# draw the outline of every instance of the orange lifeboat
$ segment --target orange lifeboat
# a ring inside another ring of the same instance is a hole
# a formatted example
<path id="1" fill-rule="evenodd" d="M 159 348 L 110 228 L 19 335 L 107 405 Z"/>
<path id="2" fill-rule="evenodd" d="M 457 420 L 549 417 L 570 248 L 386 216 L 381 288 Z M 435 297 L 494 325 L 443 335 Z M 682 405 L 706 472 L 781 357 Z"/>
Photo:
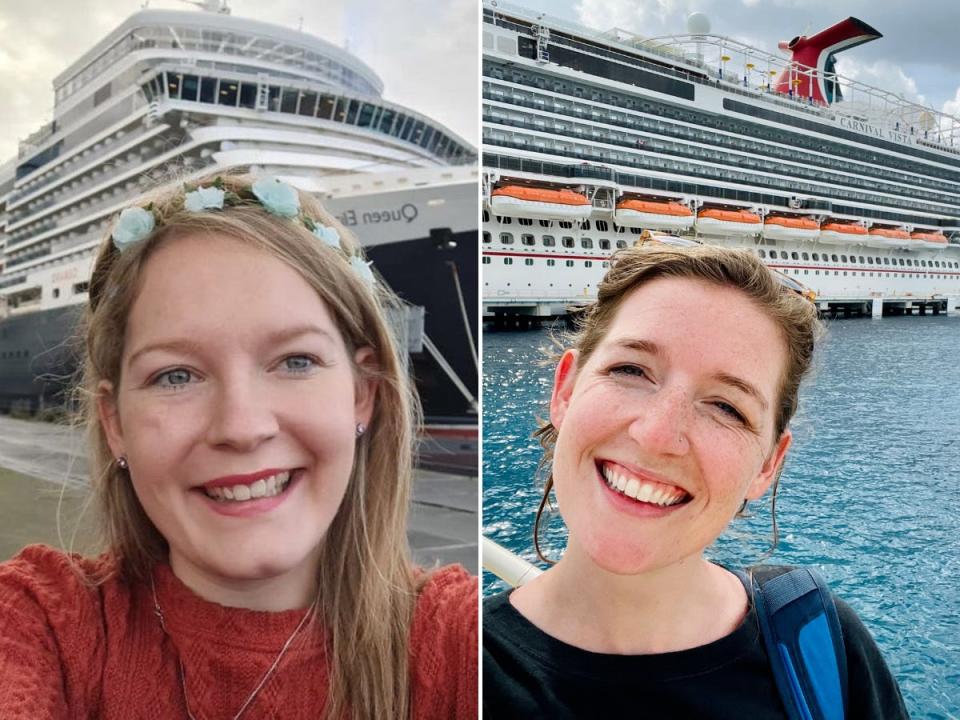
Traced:
<path id="1" fill-rule="evenodd" d="M 926 247 L 932 249 L 942 249 L 948 246 L 948 240 L 942 233 L 938 232 L 917 231 L 909 234 L 912 241 L 911 245 Z"/>
<path id="2" fill-rule="evenodd" d="M 765 238 L 780 240 L 814 240 L 820 235 L 820 228 L 816 221 L 809 218 L 782 216 L 768 216 L 764 219 L 763 234 Z"/>
<path id="3" fill-rule="evenodd" d="M 617 203 L 615 211 L 615 220 L 618 225 L 629 227 L 639 227 L 655 230 L 675 231 L 688 229 L 693 226 L 694 219 L 692 210 L 683 204 L 676 202 L 627 198 Z"/>
<path id="4" fill-rule="evenodd" d="M 585 196 L 568 189 L 553 189 L 516 185 L 505 185 L 492 190 L 490 204 L 494 214 L 534 218 L 554 218 L 570 220 L 590 218 L 592 207 L 590 200 Z"/>
<path id="5" fill-rule="evenodd" d="M 729 210 L 712 208 L 703 210 L 698 213 L 697 230 L 699 234 L 720 235 L 756 235 L 762 231 L 762 224 L 759 216 L 746 210 Z"/>
<path id="6" fill-rule="evenodd" d="M 892 228 L 871 228 L 866 239 L 866 244 L 872 247 L 889 248 L 891 247 L 898 248 L 906 247 L 912 244 L 910 238 L 910 234 L 905 231 Z"/>
<path id="7" fill-rule="evenodd" d="M 829 222 L 821 225 L 820 234 L 820 241 L 828 244 L 833 244 L 844 245 L 852 243 L 862 243 L 867 235 L 867 229 L 859 224 L 846 222 Z"/>

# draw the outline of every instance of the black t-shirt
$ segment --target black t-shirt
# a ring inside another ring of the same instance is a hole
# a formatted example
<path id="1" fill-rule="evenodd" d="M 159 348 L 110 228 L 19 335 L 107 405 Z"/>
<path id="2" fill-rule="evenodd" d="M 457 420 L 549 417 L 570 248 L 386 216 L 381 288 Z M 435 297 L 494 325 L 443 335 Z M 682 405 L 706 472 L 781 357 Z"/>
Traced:
<path id="1" fill-rule="evenodd" d="M 589 652 L 559 641 L 534 626 L 509 603 L 507 592 L 485 600 L 483 618 L 483 705 L 485 718 L 548 718 L 552 719 L 617 717 L 695 720 L 785 720 L 786 714 L 779 697 L 752 602 L 743 623 L 731 634 L 701 647 L 663 654 L 630 656 Z M 836 603 L 844 639 L 848 669 L 848 720 L 897 720 L 909 717 L 897 685 L 867 629 L 848 605 L 838 599 Z"/>

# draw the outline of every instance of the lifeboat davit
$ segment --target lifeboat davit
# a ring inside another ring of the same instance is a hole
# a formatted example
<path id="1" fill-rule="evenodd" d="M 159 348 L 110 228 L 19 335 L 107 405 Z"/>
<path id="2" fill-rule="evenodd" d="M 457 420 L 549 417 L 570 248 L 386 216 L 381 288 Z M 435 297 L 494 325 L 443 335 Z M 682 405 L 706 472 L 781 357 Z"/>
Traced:
<path id="1" fill-rule="evenodd" d="M 720 235 L 757 235 L 763 230 L 760 216 L 745 210 L 704 209 L 698 213 L 697 230 L 699 234 Z"/>
<path id="2" fill-rule="evenodd" d="M 763 234 L 765 238 L 780 240 L 816 240 L 820 233 L 819 223 L 811 219 L 807 218 L 776 216 L 767 216 L 763 224 Z"/>
<path id="3" fill-rule="evenodd" d="M 694 219 L 692 210 L 678 202 L 631 199 L 624 199 L 617 203 L 615 211 L 615 220 L 618 225 L 629 227 L 637 227 L 655 230 L 674 231 L 690 229 L 693 225 Z"/>
<path id="4" fill-rule="evenodd" d="M 946 248 L 948 244 L 946 236 L 939 232 L 933 232 L 919 231 L 909 234 L 912 240 L 911 245 L 915 247 L 919 246 L 937 250 Z"/>
<path id="5" fill-rule="evenodd" d="M 820 241 L 824 243 L 843 245 L 853 243 L 862 243 L 867 235 L 867 229 L 859 224 L 839 222 L 829 222 L 821 225 L 820 234 Z"/>
<path id="6" fill-rule="evenodd" d="M 889 228 L 871 228 L 865 240 L 867 246 L 885 248 L 901 248 L 913 245 L 910 234 L 906 231 Z"/>
<path id="7" fill-rule="evenodd" d="M 589 218 L 592 210 L 591 202 L 586 196 L 568 189 L 551 189 L 514 185 L 506 185 L 492 190 L 490 204 L 494 214 L 533 218 L 555 218 L 569 220 Z"/>

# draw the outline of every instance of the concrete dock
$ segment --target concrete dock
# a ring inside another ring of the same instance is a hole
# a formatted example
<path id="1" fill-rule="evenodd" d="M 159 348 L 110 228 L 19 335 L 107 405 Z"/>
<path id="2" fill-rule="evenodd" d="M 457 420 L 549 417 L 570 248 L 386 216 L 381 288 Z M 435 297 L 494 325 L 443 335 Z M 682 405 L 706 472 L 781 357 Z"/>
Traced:
<path id="1" fill-rule="evenodd" d="M 85 439 L 81 432 L 63 426 L 0 416 L 0 561 L 10 558 L 25 545 L 39 542 L 66 549 L 71 545 L 71 534 L 76 530 L 75 552 L 94 553 L 91 510 L 80 516 L 87 497 Z M 461 563 L 472 573 L 477 574 L 478 514 L 477 510 L 478 484 L 477 478 L 418 468 L 415 479 L 408 534 L 415 560 L 422 565 Z M 56 529 L 59 504 L 60 532 Z"/>

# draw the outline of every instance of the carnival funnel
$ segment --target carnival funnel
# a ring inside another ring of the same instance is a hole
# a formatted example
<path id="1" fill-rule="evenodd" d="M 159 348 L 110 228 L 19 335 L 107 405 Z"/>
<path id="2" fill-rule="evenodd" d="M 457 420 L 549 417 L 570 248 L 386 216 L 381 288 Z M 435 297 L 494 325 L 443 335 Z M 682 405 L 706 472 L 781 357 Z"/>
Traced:
<path id="1" fill-rule="evenodd" d="M 840 88 L 835 79 L 835 54 L 881 37 L 881 33 L 860 20 L 850 17 L 810 37 L 798 36 L 788 42 L 781 42 L 778 47 L 791 52 L 791 62 L 776 81 L 775 88 L 777 92 L 823 104 L 830 104 L 842 99 Z"/>

